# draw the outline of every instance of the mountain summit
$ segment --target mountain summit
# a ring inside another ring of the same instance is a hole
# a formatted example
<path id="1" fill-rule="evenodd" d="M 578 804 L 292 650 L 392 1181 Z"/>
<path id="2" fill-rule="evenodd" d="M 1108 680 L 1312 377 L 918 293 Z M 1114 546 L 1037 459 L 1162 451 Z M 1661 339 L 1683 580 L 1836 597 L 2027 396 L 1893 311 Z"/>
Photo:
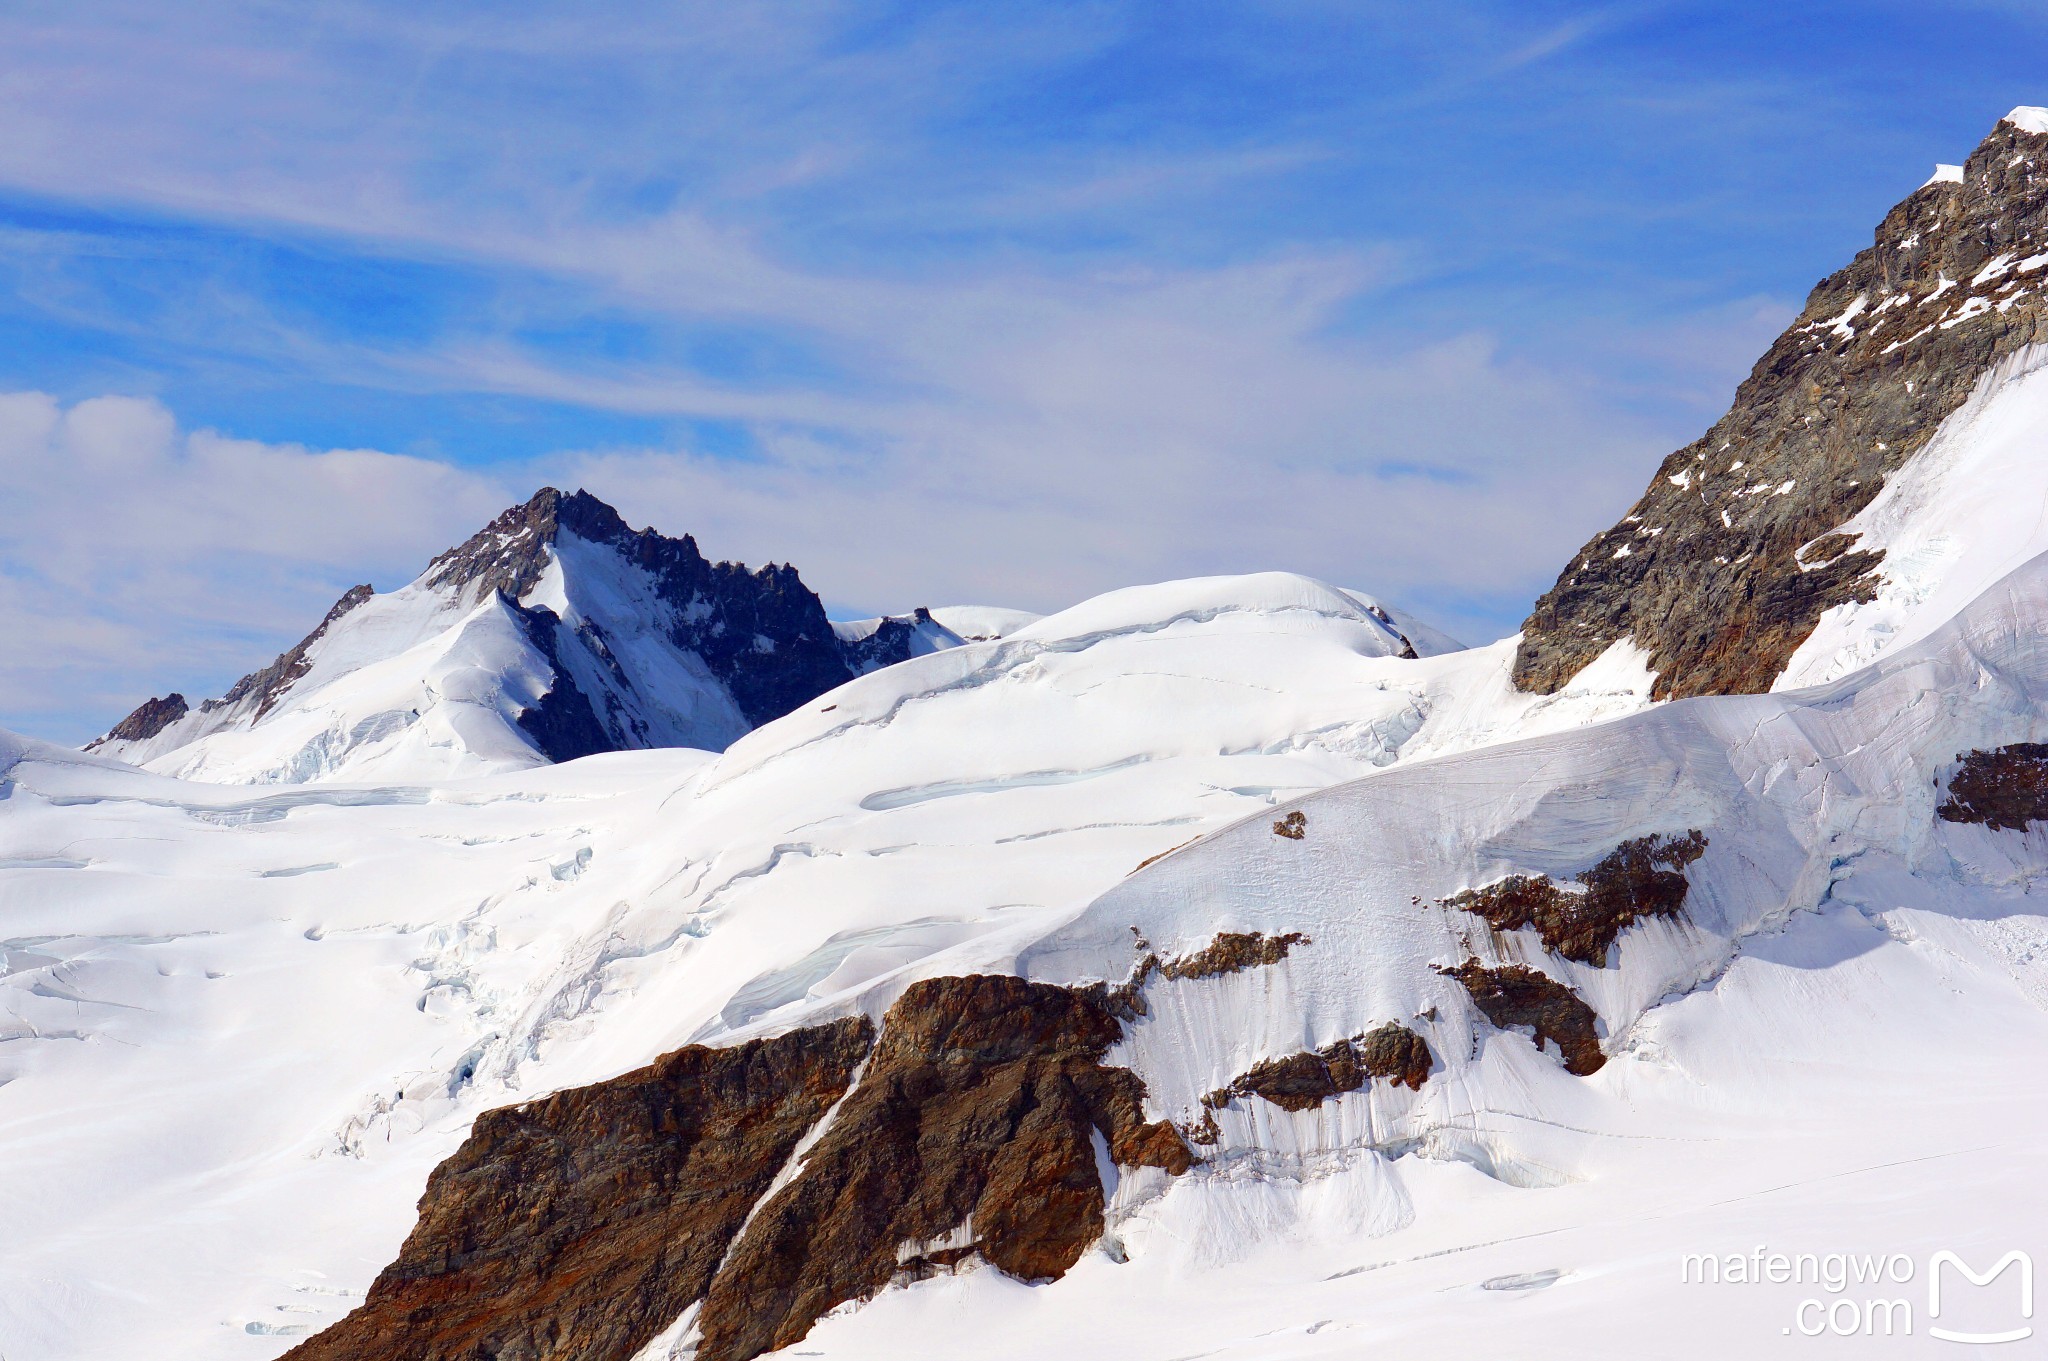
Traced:
<path id="1" fill-rule="evenodd" d="M 1762 691 L 1839 673 L 1838 658 L 1810 655 L 1792 668 L 1796 652 L 1835 652 L 1842 630 L 1816 628 L 1860 605 L 1922 596 L 1953 562 L 1909 561 L 1885 526 L 1870 520 L 1880 498 L 1951 422 L 1968 424 L 2039 366 L 2048 313 L 2040 271 L 2048 262 L 2048 110 L 2021 107 L 2007 116 L 1959 168 L 1945 167 L 1883 218 L 1872 245 L 1814 288 L 1800 316 L 1757 363 L 1728 412 L 1703 437 L 1671 454 L 1623 520 L 1589 540 L 1536 605 L 1524 626 L 1513 677 L 1523 690 L 1553 694 L 1608 649 L 1624 642 L 1641 651 L 1659 698 Z M 2019 563 L 2010 557 L 1971 577 L 1979 590 Z M 1923 485 L 1915 519 L 1946 498 Z M 1901 617 L 1879 630 L 1894 643 L 1904 640 Z M 1917 633 L 1955 611 L 1927 615 Z"/>
<path id="2" fill-rule="evenodd" d="M 925 612 L 837 629 L 793 566 L 709 562 L 692 539 L 630 528 L 614 508 L 589 493 L 548 487 L 436 558 L 414 582 L 384 596 L 361 584 L 344 594 L 309 636 L 219 697 L 193 707 L 178 693 L 144 703 L 89 748 L 167 774 L 226 781 L 285 782 L 382 771 L 479 773 L 615 750 L 679 746 L 715 749 L 867 670 L 962 640 Z"/>

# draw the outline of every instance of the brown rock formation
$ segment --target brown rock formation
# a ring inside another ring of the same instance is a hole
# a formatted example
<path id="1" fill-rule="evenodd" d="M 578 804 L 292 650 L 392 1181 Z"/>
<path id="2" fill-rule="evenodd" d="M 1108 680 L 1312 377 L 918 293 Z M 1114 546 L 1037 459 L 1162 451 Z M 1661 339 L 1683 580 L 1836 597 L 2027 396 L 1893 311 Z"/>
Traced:
<path id="1" fill-rule="evenodd" d="M 1217 935 L 1208 946 L 1194 954 L 1159 964 L 1159 972 L 1173 980 L 1213 977 L 1277 963 L 1286 958 L 1293 945 L 1310 943 L 1308 937 L 1295 931 L 1273 938 L 1257 932 L 1247 933 L 1224 932 Z"/>
<path id="2" fill-rule="evenodd" d="M 144 741 L 154 736 L 189 713 L 187 701 L 181 693 L 173 692 L 165 697 L 148 699 L 125 717 L 104 735 L 87 744 L 85 749 L 91 751 L 111 741 Z"/>
<path id="3" fill-rule="evenodd" d="M 1601 967 L 1620 932 L 1638 920 L 1652 916 L 1671 917 L 1681 914 L 1688 888 L 1683 869 L 1703 855 L 1708 839 L 1695 829 L 1680 837 L 1643 837 L 1622 843 L 1582 875 L 1584 892 L 1563 891 L 1545 875 L 1515 875 L 1479 889 L 1467 890 L 1442 901 L 1442 905 L 1479 915 L 1497 930 L 1508 931 L 1534 926 L 1552 954 Z"/>
<path id="4" fill-rule="evenodd" d="M 623 1077 L 480 1117 L 468 1142 L 431 1176 L 414 1232 L 355 1312 L 287 1354 L 296 1361 L 625 1361 L 700 1300 L 701 1361 L 743 1361 L 800 1339 L 825 1310 L 876 1291 L 896 1277 L 953 1267 L 973 1254 L 1024 1280 L 1061 1276 L 1101 1233 L 1105 1192 L 1098 1171 L 1097 1136 L 1117 1163 L 1185 1172 L 1194 1158 L 1171 1123 L 1144 1121 L 1140 1079 L 1099 1062 L 1122 1028 L 1094 993 L 1004 977 L 969 976 L 914 983 L 886 1016 L 879 1045 L 866 1019 L 846 1020 L 728 1049 L 686 1048 Z M 801 1139 L 844 1097 L 793 1180 L 763 1201 Z M 864 1056 L 870 1060 L 853 1092 L 845 1089 Z"/>
<path id="5" fill-rule="evenodd" d="M 1988 751 L 1972 751 L 1959 755 L 1960 767 L 1950 780 L 1948 799 L 1936 810 L 1939 817 L 1950 822 L 1983 824 L 1994 829 L 2021 830 L 2030 822 L 2048 821 L 2048 743 L 2018 743 Z"/>
<path id="6" fill-rule="evenodd" d="M 463 1147 L 430 1177 L 416 1227 L 355 1312 L 286 1354 L 295 1361 L 625 1361 L 702 1296 L 732 1238 L 801 1138 L 840 1095 L 871 1041 L 872 1027 L 861 1018 L 724 1049 L 688 1047 L 617 1079 L 481 1115 Z"/>
<path id="7" fill-rule="evenodd" d="M 1117 1162 L 1185 1171 L 1193 1158 L 1171 1126 L 1143 1122 L 1141 1084 L 1134 1074 L 1099 1063 L 1121 1026 L 1096 998 L 1068 989 L 1001 976 L 972 976 L 915 983 L 891 1009 L 871 1063 L 794 1180 L 765 1204 L 711 1286 L 701 1316 L 701 1361 L 743 1361 L 799 1340 L 824 1311 L 882 1288 L 917 1251 L 899 1261 L 899 1249 L 946 1239 L 964 1225 L 979 1256 L 1023 1280 L 1061 1276 L 1101 1232 L 1103 1195 L 1093 1144 L 1099 1132 Z"/>
<path id="8" fill-rule="evenodd" d="M 1202 1104 L 1213 1112 L 1235 1097 L 1257 1095 L 1291 1112 L 1308 1109 L 1341 1093 L 1359 1090 L 1377 1076 L 1419 1091 L 1435 1062 L 1424 1038 L 1399 1023 L 1389 1022 L 1365 1034 L 1315 1050 L 1263 1061 L 1229 1084 L 1205 1097 Z M 1200 1132 L 1208 1136 L 1200 1142 L 1214 1143 L 1216 1129 L 1211 1115 Z"/>
<path id="9" fill-rule="evenodd" d="M 1272 824 L 1273 833 L 1281 838 L 1298 841 L 1305 839 L 1306 820 L 1305 813 L 1300 810 L 1294 810 Z"/>
<path id="10" fill-rule="evenodd" d="M 1525 622 L 1513 677 L 1522 689 L 1552 694 L 1617 639 L 1631 638 L 1648 652 L 1658 698 L 1765 691 L 1830 606 L 1870 598 L 1879 557 L 1834 531 L 1869 502 L 1998 361 L 2048 336 L 2048 309 L 2038 279 L 2018 272 L 2018 261 L 2048 249 L 2048 138 L 2002 122 L 1968 159 L 1961 183 L 1931 182 L 1894 207 L 1877 230 L 1873 246 L 1814 288 L 1802 313 L 1742 382 L 1730 411 L 1696 442 L 1671 454 L 1623 521 L 1586 543 Z"/>
<path id="11" fill-rule="evenodd" d="M 1546 1039 L 1559 1049 L 1567 1071 L 1583 1077 L 1598 1071 L 1606 1061 L 1596 1037 L 1596 1013 L 1570 988 L 1539 972 L 1517 964 L 1488 968 L 1474 957 L 1456 968 L 1439 970 L 1457 979 L 1494 1026 L 1502 1028 L 1525 1025 L 1533 1028 L 1539 1048 Z"/>
<path id="12" fill-rule="evenodd" d="M 1387 1077 L 1394 1083 L 1419 1091 L 1434 1065 L 1433 1056 L 1422 1036 L 1399 1023 L 1388 1022 L 1366 1033 L 1356 1041 L 1359 1062 L 1368 1077 Z"/>

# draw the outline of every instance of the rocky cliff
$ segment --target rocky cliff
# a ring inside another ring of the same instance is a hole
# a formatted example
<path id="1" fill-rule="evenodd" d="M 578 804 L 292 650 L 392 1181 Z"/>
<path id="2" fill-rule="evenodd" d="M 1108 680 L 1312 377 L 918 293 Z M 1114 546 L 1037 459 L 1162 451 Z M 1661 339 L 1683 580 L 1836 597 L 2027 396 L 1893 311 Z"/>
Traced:
<path id="1" fill-rule="evenodd" d="M 1104 1189 L 1095 1152 L 1098 1139 L 1115 1163 L 1185 1172 L 1193 1158 L 1173 1126 L 1143 1120 L 1143 1085 L 1130 1071 L 1101 1063 L 1122 1025 L 1093 992 L 979 974 L 914 983 L 886 1013 L 878 1044 L 866 1019 L 844 1020 L 722 1050 L 692 1045 L 618 1078 L 480 1117 L 464 1146 L 431 1176 L 414 1230 L 356 1311 L 287 1355 L 300 1361 L 626 1361 L 696 1304 L 700 1361 L 743 1361 L 800 1340 L 824 1312 L 904 1278 L 977 1258 L 1021 1280 L 1061 1277 L 1102 1232 Z"/>
<path id="2" fill-rule="evenodd" d="M 1513 676 L 1523 690 L 1554 693 L 1612 644 L 1629 639 L 1647 655 L 1658 698 L 1764 691 L 1829 608 L 1870 597 L 1883 556 L 1838 532 L 1930 438 L 1998 362 L 2048 336 L 2040 270 L 2048 257 L 2048 124 L 2024 109 L 2001 123 L 1957 171 L 1950 166 L 1890 211 L 1868 249 L 1813 289 L 1800 315 L 1741 383 L 1731 410 L 1698 440 L 1671 454 L 1623 520 L 1584 545 L 1523 625 Z"/>
<path id="3" fill-rule="evenodd" d="M 749 725 L 765 723 L 854 675 L 819 599 L 802 581 L 795 567 L 773 563 L 753 571 L 738 563 L 707 561 L 690 535 L 672 539 L 651 529 L 631 530 L 612 507 L 583 490 L 567 494 L 545 487 L 526 504 L 508 510 L 465 543 L 434 558 L 425 576 L 426 583 L 474 598 L 494 590 L 522 603 L 533 596 L 549 566 L 560 558 L 563 535 L 610 550 L 644 580 L 650 606 L 660 609 L 669 643 L 697 655 L 728 691 Z M 601 625 L 591 620 L 565 625 L 558 618 L 529 617 L 536 636 L 567 627 L 594 656 L 609 661 L 614 655 Z M 613 704 L 594 714 L 616 748 L 651 745 L 619 719 L 624 706 Z"/>

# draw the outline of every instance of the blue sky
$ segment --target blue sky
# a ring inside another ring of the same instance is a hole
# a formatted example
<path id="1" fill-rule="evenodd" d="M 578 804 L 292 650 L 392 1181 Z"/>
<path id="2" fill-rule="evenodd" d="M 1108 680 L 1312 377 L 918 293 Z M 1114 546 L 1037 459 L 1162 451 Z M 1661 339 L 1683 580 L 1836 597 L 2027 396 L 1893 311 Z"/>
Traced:
<path id="1" fill-rule="evenodd" d="M 1568 552 L 1633 498 L 1659 456 L 1709 423 L 1767 340 L 1938 160 L 1959 161 L 2010 106 L 2048 101 L 2048 12 L 2025 4 L 758 4 L 741 6 L 69 2 L 0 11 L 0 394 L 0 482 L 15 510 L 0 529 L 0 725 L 80 741 L 151 692 L 212 693 L 298 636 L 353 581 L 394 587 L 495 509 L 547 481 L 590 486 L 636 522 L 696 535 L 712 555 L 795 561 L 840 614 L 974 600 L 1050 609 L 1108 587 L 1194 573 L 1289 568 L 1379 592 L 1476 642 L 1510 632 Z"/>

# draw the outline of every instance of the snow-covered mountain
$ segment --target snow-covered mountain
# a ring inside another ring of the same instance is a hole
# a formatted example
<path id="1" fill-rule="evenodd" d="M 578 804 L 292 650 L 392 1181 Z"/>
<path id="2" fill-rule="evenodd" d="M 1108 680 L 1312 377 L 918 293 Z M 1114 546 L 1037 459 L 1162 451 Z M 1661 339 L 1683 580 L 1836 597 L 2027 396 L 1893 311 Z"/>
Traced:
<path id="1" fill-rule="evenodd" d="M 1939 174 L 1898 204 L 1879 225 L 1872 246 L 1814 288 L 1801 314 L 1758 362 L 1726 415 L 1698 440 L 1670 455 L 1629 513 L 1577 553 L 1525 622 L 1515 674 L 1523 688 L 1550 692 L 1609 649 L 1635 656 L 1656 675 L 1659 697 L 1755 691 L 1842 674 L 1891 646 L 1923 636 L 2018 563 L 2045 485 L 2040 460 L 2021 453 L 2039 444 L 2043 347 L 2048 341 L 2048 116 L 2024 107 L 2009 114 L 1953 174 Z"/>
<path id="2" fill-rule="evenodd" d="M 242 783 L 466 775 L 525 768 L 604 751 L 677 746 L 720 750 L 740 735 L 862 672 L 963 640 L 927 612 L 835 627 L 793 567 L 708 563 L 691 539 L 632 530 L 602 500 L 547 488 L 433 561 L 412 584 L 383 596 L 362 585 L 348 591 L 307 638 L 221 696 L 191 707 L 180 693 L 147 701 L 88 749 L 180 777 Z M 960 617 L 972 626 L 1002 626 L 1011 612 L 965 609 Z"/>
<path id="3" fill-rule="evenodd" d="M 1730 417 L 1800 473 L 1742 498 L 1707 485 L 1706 511 L 1624 524 L 1562 576 L 1523 637 L 1467 651 L 1357 592 L 1282 573 L 1174 582 L 1113 592 L 1043 619 L 940 610 L 825 630 L 837 650 L 901 637 L 896 664 L 837 652 L 848 676 L 722 748 L 623 750 L 457 778 L 410 752 L 379 778 L 238 789 L 0 736 L 0 1356 L 743 1361 L 772 1349 L 835 1357 L 1796 1356 L 1854 1311 L 1849 1346 L 1947 1346 L 1932 1340 L 1931 1255 L 2047 1251 L 2034 1170 L 2048 1157 L 2048 485 L 2027 455 L 2048 433 L 2031 350 L 2007 344 L 1995 254 L 1941 296 L 1931 332 L 1828 369 L 1819 342 L 1781 341 Z M 2030 221 L 2048 113 L 2020 109 L 1963 170 L 1905 201 L 1921 229 Z M 561 628 L 653 613 L 508 585 L 436 612 L 545 608 Z M 280 691 L 313 698 L 353 607 L 303 650 Z M 1941 1299 L 1951 1331 L 2010 1330 L 2014 1298 Z M 1673 456 L 1656 482 L 1699 501 L 1701 458 Z M 1871 419 L 1914 425 L 1898 459 L 1864 446 Z M 537 582 L 587 545 L 558 531 Z M 1729 557 L 1698 517 L 1752 537 Z"/>

